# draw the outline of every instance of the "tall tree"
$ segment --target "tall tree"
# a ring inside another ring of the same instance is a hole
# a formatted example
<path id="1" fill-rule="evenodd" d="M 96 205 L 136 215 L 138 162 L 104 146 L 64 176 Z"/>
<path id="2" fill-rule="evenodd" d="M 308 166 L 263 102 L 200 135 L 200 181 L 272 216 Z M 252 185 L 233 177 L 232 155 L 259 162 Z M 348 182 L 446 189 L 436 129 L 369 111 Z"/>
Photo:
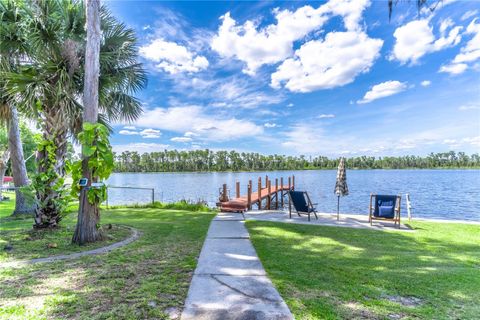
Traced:
<path id="1" fill-rule="evenodd" d="M 7 169 L 7 165 L 10 158 L 10 152 L 8 148 L 7 135 L 7 133 L 5 129 L 0 127 L 0 185 L 1 186 L 3 185 L 3 181 L 5 176 L 5 173 Z M 3 196 L 1 187 L 0 187 L 0 201 L 4 200 L 3 199 Z"/>
<path id="2" fill-rule="evenodd" d="M 35 216 L 35 228 L 56 227 L 62 217 L 62 199 L 63 177 L 65 173 L 65 160 L 68 150 L 68 141 L 81 130 L 83 109 L 82 100 L 84 85 L 84 63 L 89 59 L 85 59 L 85 9 L 82 1 L 60 0 L 19 2 L 19 10 L 24 13 L 18 27 L 22 32 L 23 40 L 27 45 L 26 56 L 18 71 L 2 73 L 8 93 L 17 104 L 19 110 L 22 114 L 36 119 L 41 127 L 43 141 L 40 145 L 37 159 L 39 179 L 32 179 L 35 186 L 37 182 L 44 184 L 36 187 L 36 198 L 38 205 Z M 137 63 L 136 39 L 133 31 L 115 19 L 105 8 L 100 8 L 100 15 L 102 27 L 100 54 L 99 105 L 99 119 L 106 123 L 110 121 L 130 121 L 135 119 L 142 113 L 141 104 L 132 94 L 146 85 L 146 75 L 141 64 Z"/>
<path id="3" fill-rule="evenodd" d="M 24 192 L 21 188 L 27 186 L 28 182 L 27 170 L 23 150 L 20 132 L 19 119 L 17 110 L 15 106 L 11 105 L 10 108 L 9 139 L 9 146 L 10 152 L 12 173 L 14 184 L 16 188 L 16 199 L 15 208 L 13 213 L 14 215 L 21 214 L 26 214 L 33 213 L 32 205 L 26 199 Z"/>
<path id="4" fill-rule="evenodd" d="M 18 112 L 14 101 L 10 101 L 3 85 L 0 91 L 1 110 L 0 115 L 1 121 L 7 125 L 9 132 L 9 146 L 11 161 L 12 173 L 16 190 L 16 200 L 14 214 L 29 213 L 33 212 L 31 205 L 27 205 L 24 193 L 20 188 L 28 185 L 28 178 L 20 132 Z M 4 71 L 16 70 L 21 60 L 25 53 L 25 44 L 23 40 L 21 31 L 18 25 L 21 19 L 20 11 L 16 10 L 14 2 L 10 0 L 0 2 L 0 21 L 2 26 L 0 29 L 0 41 L 2 44 L 0 47 L 0 68 Z"/>
<path id="5" fill-rule="evenodd" d="M 87 30 L 87 37 L 85 59 L 85 72 L 84 81 L 83 104 L 84 108 L 83 113 L 83 122 L 93 124 L 97 123 L 98 117 L 99 89 L 99 79 L 100 63 L 99 59 L 100 49 L 100 0 L 87 0 L 86 4 Z M 78 215 L 78 220 L 72 242 L 82 244 L 88 242 L 93 242 L 101 239 L 101 233 L 97 230 L 97 225 L 100 219 L 98 206 L 94 203 L 92 204 L 85 195 L 80 197 L 80 209 Z M 89 157 L 82 153 L 82 176 L 88 179 L 88 186 L 91 186 L 91 182 L 96 181 L 96 177 L 92 176 L 92 171 L 89 167 Z"/>

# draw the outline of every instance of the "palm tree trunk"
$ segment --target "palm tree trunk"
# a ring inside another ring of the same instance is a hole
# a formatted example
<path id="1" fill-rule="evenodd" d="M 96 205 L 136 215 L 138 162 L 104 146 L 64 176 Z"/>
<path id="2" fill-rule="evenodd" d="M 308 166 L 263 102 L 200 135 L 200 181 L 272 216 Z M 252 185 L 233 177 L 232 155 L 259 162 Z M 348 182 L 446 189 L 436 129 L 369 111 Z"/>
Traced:
<path id="1" fill-rule="evenodd" d="M 34 220 L 35 220 L 34 228 L 40 229 L 43 228 L 53 228 L 57 227 L 62 218 L 63 208 L 58 205 L 62 195 L 57 186 L 65 174 L 65 161 L 67 152 L 68 140 L 68 129 L 65 124 L 62 114 L 55 109 L 46 114 L 45 121 L 43 125 L 43 139 L 47 141 L 53 141 L 55 148 L 54 172 L 56 173 L 56 177 L 48 174 L 48 180 L 43 188 L 36 190 L 36 203 Z M 38 174 L 44 174 L 49 172 L 49 166 L 52 163 L 50 154 L 45 150 L 37 152 Z"/>
<path id="2" fill-rule="evenodd" d="M 83 122 L 97 123 L 98 117 L 98 98 L 100 63 L 99 59 L 100 49 L 100 0 L 88 0 L 86 4 L 87 22 L 87 38 L 85 60 L 84 94 L 83 99 L 84 107 Z M 78 219 L 72 242 L 79 244 L 83 244 L 89 242 L 94 242 L 103 238 L 97 227 L 100 219 L 98 204 L 91 204 L 86 196 L 87 188 L 83 187 L 81 191 Z M 96 177 L 92 177 L 92 172 L 89 168 L 88 164 L 89 158 L 84 156 L 82 160 L 82 173 L 84 177 L 88 179 L 88 186 L 91 185 L 92 180 L 96 180 Z"/>
<path id="3" fill-rule="evenodd" d="M 20 134 L 18 114 L 17 110 L 15 106 L 10 106 L 10 113 L 11 117 L 9 125 L 9 147 L 11 154 L 11 163 L 14 186 L 18 188 L 28 185 L 28 180 L 27 173 L 23 151 L 23 148 Z M 23 191 L 19 189 L 16 189 L 16 198 L 15 209 L 12 215 L 33 213 L 33 209 L 31 205 L 28 205 Z"/>

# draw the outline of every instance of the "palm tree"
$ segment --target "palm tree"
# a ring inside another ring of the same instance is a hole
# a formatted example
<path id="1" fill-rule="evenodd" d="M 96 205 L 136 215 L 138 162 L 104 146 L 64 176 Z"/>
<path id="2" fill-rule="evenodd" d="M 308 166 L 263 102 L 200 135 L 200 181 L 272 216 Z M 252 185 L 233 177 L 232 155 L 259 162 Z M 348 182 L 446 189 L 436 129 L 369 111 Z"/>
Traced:
<path id="1" fill-rule="evenodd" d="M 2 75 L 6 81 L 7 93 L 18 106 L 19 110 L 39 123 L 42 131 L 44 141 L 51 142 L 50 146 L 39 150 L 37 158 L 39 175 L 48 174 L 47 184 L 43 191 L 36 190 L 36 200 L 39 205 L 35 215 L 35 228 L 56 227 L 62 217 L 62 208 L 59 204 L 62 197 L 61 187 L 65 170 L 65 159 L 69 139 L 74 137 L 81 129 L 83 109 L 82 98 L 84 84 L 85 42 L 86 37 L 84 4 L 80 1 L 52 0 L 22 3 L 16 8 L 25 14 L 18 26 L 22 31 L 23 41 L 28 44 L 25 58 L 17 72 L 7 72 Z M 141 64 L 137 63 L 136 39 L 133 31 L 115 19 L 106 8 L 102 8 L 100 16 L 102 31 L 100 49 L 99 110 L 98 120 L 103 122 L 124 120 L 129 121 L 135 120 L 142 112 L 141 103 L 132 95 L 146 85 L 146 74 Z"/>
<path id="2" fill-rule="evenodd" d="M 10 120 L 8 125 L 9 131 L 9 145 L 11 160 L 12 173 L 16 196 L 15 207 L 13 215 L 24 214 L 28 214 L 32 213 L 33 209 L 26 199 L 24 191 L 20 188 L 28 185 L 28 181 L 27 170 L 23 150 L 22 140 L 20 135 L 18 111 L 15 106 L 11 105 L 10 108 Z"/>
<path id="3" fill-rule="evenodd" d="M 13 214 L 31 213 L 32 209 L 27 206 L 24 193 L 19 188 L 28 185 L 28 180 L 27 171 L 23 152 L 23 148 L 20 133 L 18 112 L 16 106 L 8 101 L 8 97 L 5 92 L 5 87 L 0 88 L 0 121 L 8 127 L 9 145 L 14 186 L 17 187 L 15 208 Z M 1 25 L 0 32 L 0 41 L 2 44 L 0 47 L 0 68 L 4 71 L 10 71 L 16 69 L 22 56 L 24 55 L 25 49 L 25 43 L 21 40 L 21 31 L 16 27 L 21 18 L 20 12 L 16 11 L 13 1 L 4 1 L 0 3 L 0 21 Z"/>
<path id="4" fill-rule="evenodd" d="M 3 196 L 1 187 L 3 184 L 5 173 L 7 169 L 7 165 L 10 158 L 10 152 L 8 148 L 7 135 L 6 131 L 4 128 L 0 128 L 0 201 L 4 200 L 3 199 Z"/>
<path id="5" fill-rule="evenodd" d="M 87 5 L 86 9 L 87 17 L 87 35 L 85 59 L 85 69 L 83 99 L 84 107 L 83 118 L 83 122 L 95 124 L 98 120 L 98 106 L 99 98 L 98 98 L 100 63 L 99 59 L 100 51 L 100 38 L 101 34 L 100 27 L 100 0 L 87 0 Z M 80 208 L 76 227 L 72 242 L 79 244 L 83 244 L 87 242 L 94 242 L 101 239 L 102 235 L 98 230 L 97 225 L 100 219 L 99 209 L 97 203 L 90 203 L 85 196 L 80 196 Z M 82 154 L 82 176 L 88 179 L 88 185 L 90 186 L 92 181 L 96 179 L 89 167 L 89 157 Z"/>

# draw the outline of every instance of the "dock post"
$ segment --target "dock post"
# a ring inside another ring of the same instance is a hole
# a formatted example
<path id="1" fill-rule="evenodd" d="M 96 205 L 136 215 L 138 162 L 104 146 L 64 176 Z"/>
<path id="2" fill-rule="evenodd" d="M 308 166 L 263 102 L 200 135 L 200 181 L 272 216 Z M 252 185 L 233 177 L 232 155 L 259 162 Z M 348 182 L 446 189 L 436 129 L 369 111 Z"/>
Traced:
<path id="1" fill-rule="evenodd" d="M 289 199 L 288 203 L 289 209 L 289 217 L 291 220 L 292 216 L 291 218 L 292 214 L 292 210 L 291 197 L 289 193 Z M 291 191 L 291 187 L 290 178 L 289 176 L 289 192 Z"/>
<path id="2" fill-rule="evenodd" d="M 292 181 L 291 177 L 288 177 L 288 185 L 289 193 L 292 189 Z M 291 199 L 289 196 L 289 203 L 288 201 L 289 207 L 289 214 L 291 220 Z"/>
<path id="3" fill-rule="evenodd" d="M 266 175 L 265 178 L 265 188 L 268 188 L 268 182 L 269 178 L 268 180 L 268 175 Z"/>
<path id="4" fill-rule="evenodd" d="M 268 210 L 271 210 L 271 182 L 269 179 L 267 185 L 268 190 L 267 205 Z"/>
<path id="5" fill-rule="evenodd" d="M 252 186 L 251 181 L 249 181 L 249 183 L 247 187 L 247 210 L 251 210 L 252 206 L 251 204 L 251 200 Z"/>
<path id="6" fill-rule="evenodd" d="M 222 189 L 222 193 L 221 202 L 225 202 L 228 201 L 227 194 L 227 184 L 223 184 Z"/>
<path id="7" fill-rule="evenodd" d="M 281 188 L 282 190 L 280 191 L 281 197 L 281 205 L 283 209 L 284 206 L 284 198 L 283 189 L 284 185 L 283 181 L 283 177 L 282 176 L 280 180 Z"/>
<path id="8" fill-rule="evenodd" d="M 295 177 L 296 176 L 292 175 L 292 190 L 296 189 L 295 188 Z"/>
<path id="9" fill-rule="evenodd" d="M 248 208 L 249 211 L 250 209 L 251 211 L 252 207 L 251 197 L 253 189 L 252 188 L 252 180 L 250 180 L 248 181 L 247 192 L 247 196 L 248 204 L 247 202 Z"/>
<path id="10" fill-rule="evenodd" d="M 261 194 L 262 184 L 261 177 L 259 177 L 258 180 L 258 188 L 257 192 L 258 196 L 258 210 L 261 210 L 261 203 L 262 199 L 261 198 Z"/>
<path id="11" fill-rule="evenodd" d="M 240 198 L 240 183 L 238 180 L 236 183 L 236 198 Z"/>
<path id="12" fill-rule="evenodd" d="M 278 202 L 279 204 L 278 197 L 278 178 L 276 178 L 275 181 L 275 197 L 276 201 L 275 205 L 275 209 L 278 210 Z"/>

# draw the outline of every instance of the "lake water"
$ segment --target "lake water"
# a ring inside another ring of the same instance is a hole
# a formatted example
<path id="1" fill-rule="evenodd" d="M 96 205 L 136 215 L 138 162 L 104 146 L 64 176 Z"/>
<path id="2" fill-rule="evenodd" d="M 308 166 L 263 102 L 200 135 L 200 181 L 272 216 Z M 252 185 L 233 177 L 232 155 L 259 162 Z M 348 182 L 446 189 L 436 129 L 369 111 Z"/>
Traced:
<path id="1" fill-rule="evenodd" d="M 459 219 L 480 221 L 480 170 L 347 170 L 347 181 L 350 194 L 340 199 L 340 213 L 368 214 L 370 193 L 385 194 L 402 194 L 402 216 L 406 216 L 405 193 L 410 193 L 414 217 L 448 219 Z M 284 177 L 284 183 L 287 184 L 287 176 L 294 174 L 296 181 L 296 190 L 308 190 L 313 202 L 318 203 L 317 209 L 321 212 L 336 212 L 337 196 L 333 193 L 336 177 L 336 170 L 303 171 L 288 171 L 221 173 L 216 172 L 208 173 L 115 173 L 107 180 L 110 186 L 123 186 L 155 188 L 155 200 L 169 202 L 184 199 L 205 201 L 213 207 L 219 196 L 219 189 L 223 183 L 227 183 L 231 196 L 235 195 L 235 181 L 241 182 L 241 193 L 245 194 L 249 178 L 253 181 L 253 191 L 257 189 L 258 177 L 268 175 L 273 185 L 276 178 Z M 151 199 L 151 191 L 141 190 L 109 189 L 109 204 L 148 203 Z"/>

